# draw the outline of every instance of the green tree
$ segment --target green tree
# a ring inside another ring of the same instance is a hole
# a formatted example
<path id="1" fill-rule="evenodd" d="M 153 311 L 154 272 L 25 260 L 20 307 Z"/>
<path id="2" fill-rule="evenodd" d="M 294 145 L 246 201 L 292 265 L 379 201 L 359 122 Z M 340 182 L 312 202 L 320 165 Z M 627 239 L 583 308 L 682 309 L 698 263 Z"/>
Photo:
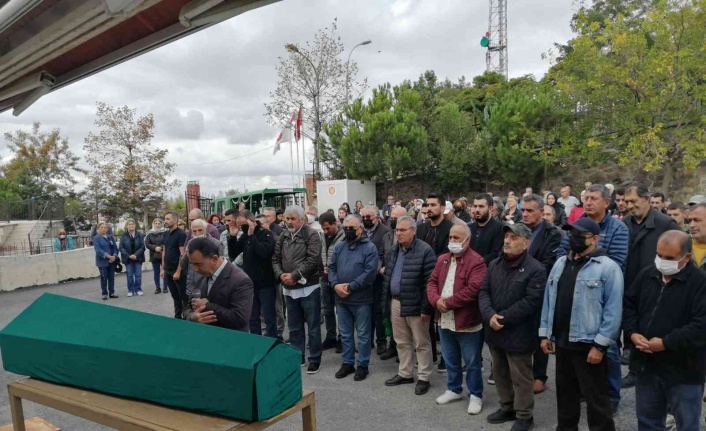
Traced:
<path id="1" fill-rule="evenodd" d="M 346 115 L 341 115 L 336 122 L 325 128 L 331 142 L 331 151 L 338 160 L 348 178 L 390 180 L 394 183 L 400 175 L 418 172 L 426 167 L 429 156 L 427 145 L 427 132 L 420 122 L 421 96 L 407 86 L 392 87 L 388 83 L 373 89 L 373 96 L 365 104 L 358 100 L 346 108 Z"/>
<path id="2" fill-rule="evenodd" d="M 446 103 L 437 108 L 429 134 L 436 136 L 438 140 L 440 157 L 437 179 L 443 192 L 448 194 L 453 193 L 459 195 L 465 192 L 473 185 L 486 180 L 478 177 L 485 171 L 483 158 L 478 156 L 481 152 L 479 137 L 470 114 L 461 111 L 456 103 Z"/>
<path id="3" fill-rule="evenodd" d="M 6 178 L 0 176 L 0 200 L 17 200 L 21 199 L 20 195 L 18 194 L 16 185 L 10 181 Z"/>
<path id="4" fill-rule="evenodd" d="M 624 165 L 631 164 L 647 172 L 657 172 L 662 181 L 662 190 L 670 193 L 676 173 L 688 175 L 696 165 L 706 158 L 706 144 L 704 100 L 706 93 L 703 78 L 706 74 L 706 33 L 702 30 L 706 18 L 706 4 L 704 0 L 682 1 L 660 0 L 646 13 L 640 25 L 635 25 L 634 13 L 619 14 L 599 24 L 587 13 L 579 13 L 576 20 L 577 37 L 571 41 L 569 53 L 550 72 L 549 76 L 573 103 L 576 120 L 578 124 L 575 147 L 591 149 L 592 160 L 613 159 Z"/>
<path id="5" fill-rule="evenodd" d="M 73 173 L 86 173 L 79 165 L 80 158 L 74 155 L 69 146 L 68 140 L 60 136 L 60 129 L 54 129 L 49 132 L 42 131 L 40 123 L 35 123 L 30 131 L 18 130 L 13 133 L 5 133 L 5 138 L 8 144 L 8 148 L 13 154 L 13 158 L 3 166 L 2 170 L 5 177 L 10 183 L 14 184 L 14 189 L 21 198 L 25 199 L 33 197 L 52 196 L 69 193 L 76 182 Z"/>
<path id="6" fill-rule="evenodd" d="M 146 226 L 148 215 L 162 207 L 165 194 L 179 185 L 179 181 L 170 178 L 176 166 L 167 160 L 168 150 L 154 147 L 151 142 L 153 137 L 154 121 L 152 114 L 142 117 L 136 118 L 136 110 L 127 107 L 115 108 L 99 101 L 97 108 L 95 124 L 99 129 L 98 135 L 90 132 L 85 141 L 86 160 L 93 169 L 89 176 L 95 191 L 94 201 L 108 213 L 118 217 L 127 214 L 136 218 L 141 216 Z"/>

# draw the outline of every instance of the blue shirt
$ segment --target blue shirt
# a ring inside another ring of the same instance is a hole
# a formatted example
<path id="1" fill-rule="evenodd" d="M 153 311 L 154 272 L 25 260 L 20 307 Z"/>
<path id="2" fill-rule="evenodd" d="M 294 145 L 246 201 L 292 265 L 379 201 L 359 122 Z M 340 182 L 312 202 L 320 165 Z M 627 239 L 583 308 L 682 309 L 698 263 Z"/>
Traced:
<path id="1" fill-rule="evenodd" d="M 401 246 L 399 248 L 398 254 L 394 268 L 391 276 L 390 285 L 390 292 L 391 296 L 399 296 L 401 291 L 401 279 L 405 252 Z"/>

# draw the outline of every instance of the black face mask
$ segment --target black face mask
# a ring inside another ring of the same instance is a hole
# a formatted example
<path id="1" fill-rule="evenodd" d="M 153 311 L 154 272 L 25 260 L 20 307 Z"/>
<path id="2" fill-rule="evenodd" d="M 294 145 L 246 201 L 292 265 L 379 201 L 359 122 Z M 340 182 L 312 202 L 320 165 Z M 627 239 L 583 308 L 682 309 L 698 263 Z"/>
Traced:
<path id="1" fill-rule="evenodd" d="M 249 230 L 249 224 L 241 224 L 240 227 L 241 231 L 245 233 Z"/>
<path id="2" fill-rule="evenodd" d="M 344 228 L 344 232 L 347 240 L 351 242 L 355 241 L 356 240 L 358 236 L 355 228 Z"/>
<path id="3" fill-rule="evenodd" d="M 570 234 L 569 237 L 569 241 L 570 249 L 575 253 L 579 254 L 585 251 L 589 246 L 586 242 L 587 237 L 577 235 Z"/>
<path id="4" fill-rule="evenodd" d="M 463 212 L 463 208 L 461 207 L 455 207 L 455 209 L 454 209 L 456 213 L 460 213 Z"/>
<path id="5" fill-rule="evenodd" d="M 374 224 L 373 220 L 369 219 L 365 218 L 367 219 L 363 219 L 363 226 L 367 229 L 371 229 L 374 225 Z"/>
<path id="6" fill-rule="evenodd" d="M 397 221 L 396 219 L 390 219 L 389 225 L 392 230 L 394 231 L 396 229 Z"/>

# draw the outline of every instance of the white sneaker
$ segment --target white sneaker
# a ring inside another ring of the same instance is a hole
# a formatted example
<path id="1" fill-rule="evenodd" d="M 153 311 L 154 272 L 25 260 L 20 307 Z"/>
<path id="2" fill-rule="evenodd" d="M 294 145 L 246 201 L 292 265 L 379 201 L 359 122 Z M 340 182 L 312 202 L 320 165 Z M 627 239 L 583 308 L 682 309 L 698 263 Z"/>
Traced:
<path id="1" fill-rule="evenodd" d="M 666 431 L 676 431 L 676 424 L 674 416 L 670 414 L 668 414 L 666 420 L 666 425 L 665 427 Z"/>
<path id="2" fill-rule="evenodd" d="M 143 296 L 143 292 L 140 290 L 141 291 L 137 291 L 137 295 L 139 296 Z"/>
<path id="3" fill-rule="evenodd" d="M 463 399 L 463 394 L 457 394 L 452 391 L 448 390 L 447 390 L 435 400 L 438 405 L 444 405 L 454 401 L 457 401 Z"/>
<path id="4" fill-rule="evenodd" d="M 468 414 L 472 415 L 476 415 L 480 413 L 482 409 L 482 398 L 477 397 L 471 394 L 468 409 Z"/>
<path id="5" fill-rule="evenodd" d="M 133 293 L 132 292 L 128 292 L 127 297 L 132 297 L 133 295 Z"/>

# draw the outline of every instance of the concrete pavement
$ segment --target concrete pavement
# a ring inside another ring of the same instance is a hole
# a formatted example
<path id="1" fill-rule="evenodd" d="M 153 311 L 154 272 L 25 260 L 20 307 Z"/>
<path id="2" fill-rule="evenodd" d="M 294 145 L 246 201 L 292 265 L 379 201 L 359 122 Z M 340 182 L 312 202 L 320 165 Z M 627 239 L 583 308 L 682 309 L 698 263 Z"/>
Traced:
<path id="1" fill-rule="evenodd" d="M 497 409 L 498 398 L 494 387 L 485 383 L 483 412 L 477 416 L 468 416 L 466 400 L 439 407 L 433 400 L 445 390 L 446 375 L 434 372 L 429 393 L 423 396 L 415 396 L 413 384 L 390 388 L 384 386 L 384 381 L 396 374 L 397 366 L 394 360 L 382 361 L 373 352 L 368 379 L 362 382 L 355 382 L 352 375 L 340 381 L 333 376 L 340 366 L 340 357 L 331 350 L 324 352 L 321 371 L 315 375 L 307 375 L 302 367 L 304 387 L 315 391 L 317 402 L 317 419 L 320 430 L 352 431 L 369 430 L 420 430 L 424 429 L 453 430 L 467 429 L 478 430 L 510 430 L 512 424 L 492 425 L 487 423 L 485 417 Z M 44 292 L 49 292 L 102 303 L 98 279 L 90 279 L 49 286 L 0 293 L 0 328 L 4 326 Z M 109 300 L 107 304 L 170 317 L 174 311 L 170 294 L 153 295 L 152 272 L 143 272 L 144 296 L 128 298 L 125 275 L 116 276 L 116 291 L 121 297 Z M 553 430 L 556 422 L 556 395 L 554 389 L 554 359 L 550 358 L 548 391 L 535 397 L 535 430 Z M 25 417 L 40 416 L 65 430 L 93 431 L 107 428 L 48 408 L 25 402 Z M 624 390 L 619 413 L 616 419 L 616 430 L 632 431 L 637 429 L 634 408 L 634 390 Z M 0 369 L 0 426 L 11 422 L 5 386 L 21 377 Z M 301 430 L 301 417 L 294 416 L 269 429 L 276 430 Z M 488 376 L 490 364 L 486 347 L 484 380 Z M 588 430 L 583 408 L 581 430 Z"/>

